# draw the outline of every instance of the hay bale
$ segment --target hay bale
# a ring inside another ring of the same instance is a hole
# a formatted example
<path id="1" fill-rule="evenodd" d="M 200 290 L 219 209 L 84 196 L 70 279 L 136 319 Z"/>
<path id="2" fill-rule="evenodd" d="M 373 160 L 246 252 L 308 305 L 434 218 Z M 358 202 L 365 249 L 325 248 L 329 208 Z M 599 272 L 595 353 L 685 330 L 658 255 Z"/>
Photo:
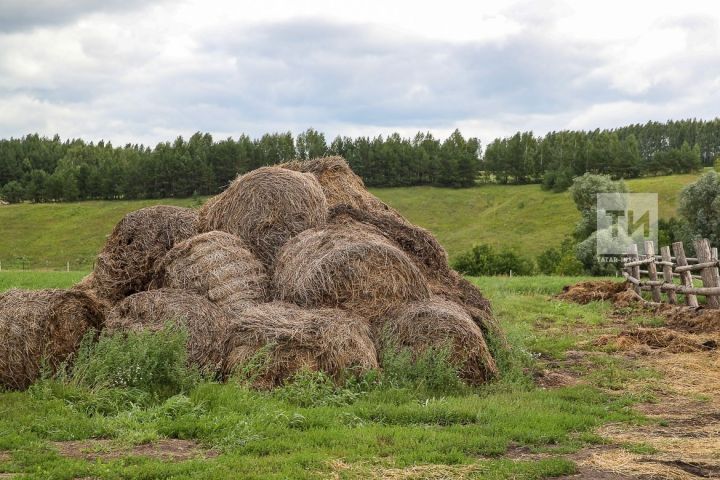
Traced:
<path id="1" fill-rule="evenodd" d="M 112 303 L 116 302 L 129 295 L 146 289 L 152 278 L 156 261 L 163 257 L 176 243 L 191 237 L 197 234 L 197 212 L 191 209 L 171 206 L 155 206 L 137 210 L 126 215 L 115 227 L 97 259 L 93 278 L 97 294 Z"/>
<path id="2" fill-rule="evenodd" d="M 344 158 L 337 156 L 331 156 L 302 161 L 297 160 L 281 164 L 280 167 L 295 171 L 313 174 L 317 178 L 327 200 L 328 207 L 332 208 L 343 204 L 358 209 L 368 211 L 381 211 L 398 218 L 402 218 L 396 211 L 367 191 L 362 179 L 354 173 Z"/>
<path id="3" fill-rule="evenodd" d="M 330 209 L 328 223 L 370 227 L 372 232 L 380 234 L 404 251 L 422 272 L 427 280 L 432 293 L 453 302 L 461 304 L 486 335 L 492 335 L 504 343 L 504 335 L 491 310 L 490 304 L 476 287 L 450 268 L 446 251 L 429 231 L 408 222 L 403 217 L 376 210 L 362 210 L 346 205 L 339 205 Z"/>
<path id="4" fill-rule="evenodd" d="M 106 298 L 100 295 L 97 290 L 97 284 L 95 278 L 95 274 L 92 272 L 87 275 L 71 288 L 73 290 L 82 292 L 92 299 L 105 316 L 112 307 L 112 303 Z"/>
<path id="5" fill-rule="evenodd" d="M 133 294 L 116 305 L 109 314 L 106 321 L 106 328 L 109 332 L 124 331 L 160 331 L 169 320 L 186 328 L 188 336 L 187 347 L 189 363 L 196 365 L 202 370 L 212 373 L 221 372 L 225 353 L 223 345 L 227 336 L 227 330 L 230 322 L 223 310 L 204 297 L 191 292 L 174 289 L 159 289 Z"/>
<path id="6" fill-rule="evenodd" d="M 292 171 L 278 167 L 264 167 L 252 171 L 238 178 L 223 192 L 204 205 L 200 212 L 201 231 L 222 230 L 240 237 L 257 257 L 267 265 L 272 265 L 276 252 L 288 239 L 309 228 L 320 227 L 325 224 L 327 215 L 327 203 L 321 187 L 313 175 Z"/>
<path id="7" fill-rule="evenodd" d="M 375 326 L 375 337 L 381 348 L 409 348 L 416 356 L 431 348 L 449 347 L 451 352 L 451 360 L 460 367 L 459 371 L 462 378 L 472 384 L 481 384 L 497 376 L 498 372 L 497 367 L 480 328 L 460 305 L 434 295 L 428 300 L 416 301 L 400 307 L 392 312 L 380 323 Z"/>
<path id="8" fill-rule="evenodd" d="M 244 309 L 264 301 L 268 290 L 268 277 L 264 265 L 250 252 L 239 238 L 226 232 L 212 231 L 192 237 L 177 244 L 169 251 L 157 265 L 153 286 L 190 290 L 207 297 L 218 306 L 233 314 L 241 313 Z"/>
<path id="9" fill-rule="evenodd" d="M 82 338 L 89 329 L 100 329 L 104 322 L 103 314 L 93 300 L 83 292 L 72 290 L 49 289 L 28 291 L 14 289 L 0 294 L 0 384 L 8 388 L 19 389 L 28 387 L 40 375 L 41 361 L 45 360 L 53 371 L 76 351 Z"/>
<path id="10" fill-rule="evenodd" d="M 378 233 L 345 225 L 333 225 L 323 229 L 307 230 L 291 240 L 280 250 L 274 269 L 273 282 L 276 295 L 278 299 L 292 302 L 302 306 L 314 307 L 327 306 L 344 308 L 371 320 L 378 318 L 394 307 L 404 302 L 429 298 L 430 292 L 425 279 L 420 271 L 407 256 Z"/>
<path id="11" fill-rule="evenodd" d="M 268 348 L 266 361 L 261 373 L 254 380 L 256 387 L 267 388 L 279 385 L 303 368 L 326 372 L 338 381 L 350 369 L 358 373 L 377 368 L 377 358 L 369 327 L 365 320 L 348 312 L 336 309 L 308 309 L 282 302 L 273 302 L 250 308 L 234 319 L 228 339 L 227 349 L 228 353 L 227 366 L 229 373 L 247 363 L 264 348 Z"/>
<path id="12" fill-rule="evenodd" d="M 593 301 L 614 300 L 615 296 L 623 292 L 628 289 L 628 283 L 606 280 L 598 280 L 596 281 L 585 281 L 563 287 L 563 292 L 556 297 L 560 299 L 582 304 L 586 304 Z"/>

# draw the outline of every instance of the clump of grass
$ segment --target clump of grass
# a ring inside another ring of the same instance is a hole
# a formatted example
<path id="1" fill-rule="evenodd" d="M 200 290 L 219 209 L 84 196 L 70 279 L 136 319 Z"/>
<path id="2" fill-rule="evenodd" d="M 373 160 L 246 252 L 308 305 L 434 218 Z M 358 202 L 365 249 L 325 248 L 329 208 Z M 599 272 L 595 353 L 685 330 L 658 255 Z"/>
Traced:
<path id="1" fill-rule="evenodd" d="M 320 371 L 311 371 L 307 369 L 302 369 L 287 383 L 274 391 L 274 396 L 287 402 L 302 407 L 335 406 L 350 405 L 363 393 L 360 389 L 352 388 L 353 384 L 347 382 L 342 385 L 336 385 L 328 375 Z"/>
<path id="2" fill-rule="evenodd" d="M 389 342 L 382 353 L 382 374 L 380 380 L 384 386 L 399 388 L 406 388 L 430 392 L 455 393 L 461 393 L 469 388 L 462 380 L 460 376 L 460 366 L 451 360 L 452 351 L 450 346 L 432 347 L 425 350 L 419 354 L 414 354 L 410 349 L 398 347 Z"/>
<path id="3" fill-rule="evenodd" d="M 104 389 L 125 389 L 142 393 L 155 400 L 163 400 L 177 394 L 189 391 L 199 382 L 200 376 L 196 368 L 188 366 L 186 349 L 187 333 L 184 329 L 168 322 L 161 330 L 106 334 L 102 334 L 95 343 L 93 334 L 89 334 L 84 337 L 75 360 L 70 379 L 72 383 L 95 390 Z"/>

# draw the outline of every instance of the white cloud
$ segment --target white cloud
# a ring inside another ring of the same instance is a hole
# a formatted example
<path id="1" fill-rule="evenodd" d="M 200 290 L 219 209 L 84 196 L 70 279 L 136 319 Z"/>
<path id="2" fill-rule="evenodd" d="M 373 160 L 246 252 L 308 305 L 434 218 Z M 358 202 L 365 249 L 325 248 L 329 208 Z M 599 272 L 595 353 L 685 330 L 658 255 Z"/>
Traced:
<path id="1" fill-rule="evenodd" d="M 7 0 L 0 25 L 0 137 L 33 132 L 150 143 L 201 130 L 221 136 L 291 130 L 297 132 L 312 126 L 330 135 L 414 134 L 418 129 L 445 136 L 456 127 L 487 142 L 495 136 L 530 129 L 540 133 L 558 129 L 608 127 L 654 119 L 715 116 L 720 109 L 720 13 L 712 2 L 685 2 L 679 11 L 675 2 L 632 2 L 613 0 L 599 4 L 556 1 L 475 2 L 452 0 L 438 4 L 404 0 L 392 1 L 272 0 L 260 3 L 188 0 L 177 2 L 96 2 L 88 0 L 53 2 Z"/>

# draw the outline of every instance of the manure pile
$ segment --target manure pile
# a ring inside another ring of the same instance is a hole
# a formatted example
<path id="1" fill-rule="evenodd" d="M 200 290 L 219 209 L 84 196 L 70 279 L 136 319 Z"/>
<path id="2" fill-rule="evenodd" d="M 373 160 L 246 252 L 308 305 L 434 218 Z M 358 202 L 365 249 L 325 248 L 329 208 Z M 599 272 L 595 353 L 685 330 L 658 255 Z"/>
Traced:
<path id="1" fill-rule="evenodd" d="M 10 388 L 25 388 L 39 375 L 42 358 L 51 368 L 71 359 L 82 337 L 89 329 L 123 332 L 160 329 L 168 320 L 182 325 L 188 333 L 188 361 L 220 379 L 255 366 L 249 377 L 259 389 L 277 387 L 302 368 L 324 371 L 336 379 L 382 366 L 382 348 L 407 348 L 416 356 L 431 348 L 448 348 L 464 379 L 477 385 L 498 375 L 492 347 L 504 345 L 503 336 L 482 293 L 448 266 L 447 254 L 430 232 L 413 225 L 366 190 L 363 183 L 341 157 L 329 157 L 260 168 L 238 177 L 225 191 L 207 201 L 200 210 L 165 206 L 147 207 L 126 215 L 113 230 L 97 259 L 94 271 L 70 290 L 12 291 L 0 295 L 0 385 Z"/>

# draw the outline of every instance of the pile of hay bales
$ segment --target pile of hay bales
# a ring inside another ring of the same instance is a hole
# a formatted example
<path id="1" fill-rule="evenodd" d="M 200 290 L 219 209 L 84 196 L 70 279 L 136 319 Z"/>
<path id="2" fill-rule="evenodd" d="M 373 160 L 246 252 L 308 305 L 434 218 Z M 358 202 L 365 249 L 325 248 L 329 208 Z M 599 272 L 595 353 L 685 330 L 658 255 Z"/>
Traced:
<path id="1" fill-rule="evenodd" d="M 61 321 L 83 323 L 72 332 L 95 328 L 116 332 L 163 328 L 167 321 L 177 321 L 188 331 L 188 361 L 223 378 L 265 355 L 263 367 L 253 378 L 256 386 L 266 388 L 281 384 L 302 368 L 324 371 L 339 380 L 349 371 L 365 371 L 380 366 L 382 349 L 391 344 L 419 355 L 431 348 L 448 347 L 463 377 L 471 383 L 482 383 L 498 375 L 493 353 L 504 341 L 487 301 L 473 285 L 449 268 L 447 254 L 430 232 L 412 224 L 370 193 L 341 157 L 329 157 L 260 168 L 237 178 L 225 191 L 207 201 L 200 211 L 166 206 L 145 208 L 126 215 L 115 228 L 98 256 L 93 273 L 63 295 L 90 303 L 94 313 Z M 48 307 L 24 314 L 35 343 L 29 346 L 12 339 L 3 348 L 15 348 L 6 364 L 31 355 L 36 363 L 45 352 L 58 359 L 68 359 L 77 343 L 75 335 L 66 348 L 40 352 L 55 321 Z M 22 388 L 37 375 L 36 369 L 19 373 L 18 367 L 1 365 L 4 384 Z M 35 294 L 10 294 L 18 306 L 32 303 Z M 13 311 L 0 302 L 0 319 L 9 318 Z M 17 332 L 10 332 L 5 338 L 17 338 Z"/>

